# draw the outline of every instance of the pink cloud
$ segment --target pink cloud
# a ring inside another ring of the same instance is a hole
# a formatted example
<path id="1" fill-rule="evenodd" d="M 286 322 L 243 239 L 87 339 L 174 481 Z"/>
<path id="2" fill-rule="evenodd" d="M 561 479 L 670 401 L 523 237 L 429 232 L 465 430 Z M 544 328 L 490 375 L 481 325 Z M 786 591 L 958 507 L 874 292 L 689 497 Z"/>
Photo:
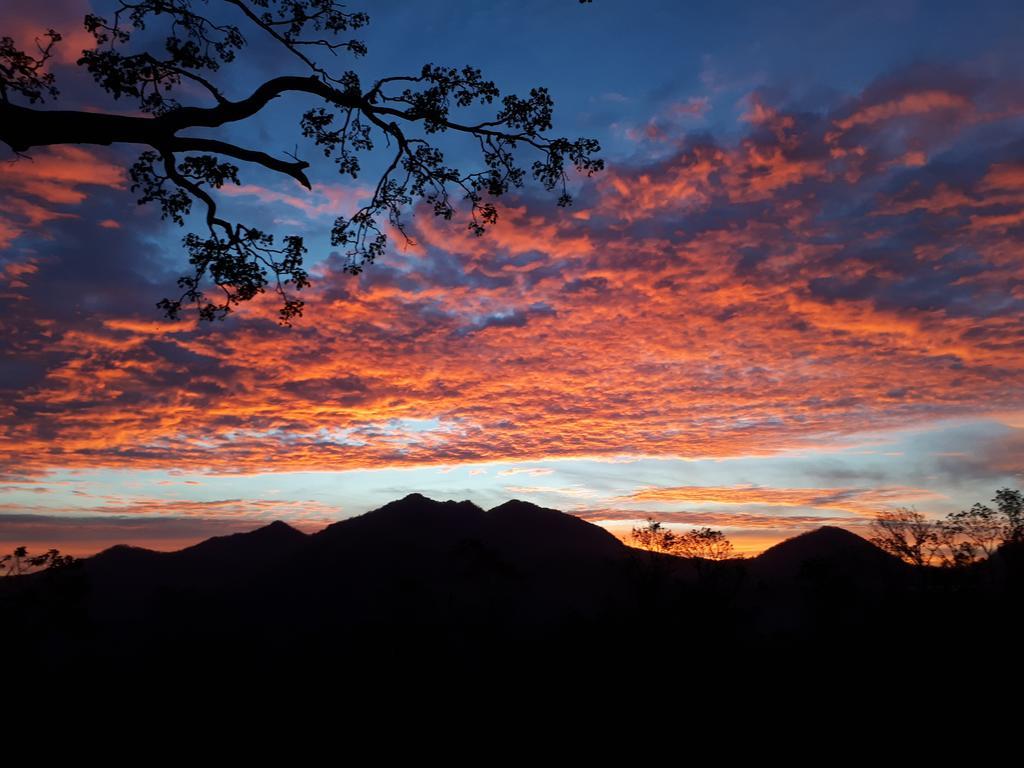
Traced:
<path id="1" fill-rule="evenodd" d="M 836 127 L 845 132 L 856 126 L 869 125 L 899 117 L 919 115 L 935 111 L 948 111 L 961 112 L 968 111 L 973 107 L 970 100 L 958 94 L 939 90 L 930 90 L 914 93 L 908 93 L 893 99 L 863 107 L 847 117 L 835 121 Z"/>

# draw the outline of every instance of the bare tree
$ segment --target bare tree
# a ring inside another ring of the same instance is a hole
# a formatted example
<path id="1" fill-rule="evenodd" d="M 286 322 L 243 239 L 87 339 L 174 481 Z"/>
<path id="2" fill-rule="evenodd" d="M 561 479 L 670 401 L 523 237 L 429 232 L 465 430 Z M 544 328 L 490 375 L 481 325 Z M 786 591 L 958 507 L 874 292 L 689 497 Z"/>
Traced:
<path id="1" fill-rule="evenodd" d="M 950 513 L 945 518 L 935 521 L 929 520 L 921 513 L 909 508 L 879 511 L 871 525 L 870 541 L 883 550 L 915 565 L 930 565 L 937 562 L 947 566 L 964 566 L 987 558 L 1007 542 L 1024 542 L 1024 494 L 1019 490 L 1004 488 L 997 491 L 993 500 L 995 508 L 979 503 L 966 510 Z"/>
<path id="2" fill-rule="evenodd" d="M 868 539 L 881 549 L 909 563 L 921 566 L 930 564 L 936 557 L 942 545 L 940 530 L 935 522 L 929 521 L 923 514 L 912 508 L 903 507 L 892 510 L 883 510 L 877 513 L 870 526 L 871 534 Z"/>
<path id="3" fill-rule="evenodd" d="M 1009 529 L 1000 512 L 986 505 L 978 503 L 973 505 L 970 509 L 949 514 L 941 524 L 943 540 L 948 552 L 949 563 L 953 565 L 965 565 L 991 556 L 1007 539 Z"/>

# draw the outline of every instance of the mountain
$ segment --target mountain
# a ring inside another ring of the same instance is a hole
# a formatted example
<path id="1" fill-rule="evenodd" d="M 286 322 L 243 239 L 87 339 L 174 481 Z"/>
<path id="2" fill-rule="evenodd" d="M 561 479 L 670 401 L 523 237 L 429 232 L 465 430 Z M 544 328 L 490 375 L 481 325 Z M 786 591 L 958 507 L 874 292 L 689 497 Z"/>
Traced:
<path id="1" fill-rule="evenodd" d="M 96 580 L 138 588 L 158 583 L 193 584 L 197 585 L 251 578 L 255 574 L 279 564 L 290 557 L 305 544 L 309 536 L 280 521 L 276 521 L 253 531 L 211 538 L 181 550 L 172 552 L 160 552 L 122 545 L 112 547 L 84 561 L 85 570 Z"/>
<path id="2" fill-rule="evenodd" d="M 397 551 L 418 556 L 429 552 L 446 551 L 466 541 L 475 541 L 513 560 L 525 562 L 549 562 L 575 558 L 618 559 L 627 556 L 630 550 L 605 529 L 554 509 L 545 508 L 523 501 L 513 500 L 487 511 L 468 501 L 435 501 L 419 494 L 410 495 L 360 516 L 333 524 L 312 537 L 315 549 L 335 551 L 340 547 L 351 555 L 373 553 L 378 556 L 384 553 Z"/>
<path id="3" fill-rule="evenodd" d="M 630 549 L 608 531 L 574 516 L 518 500 L 512 500 L 488 511 L 485 517 L 485 537 L 501 550 L 524 559 L 551 560 L 565 557 L 622 559 L 630 553 Z"/>
<path id="4" fill-rule="evenodd" d="M 885 647 L 884 638 L 898 638 L 905 647 L 933 641 L 936 615 L 955 627 L 1002 626 L 986 613 L 1019 604 L 1022 588 L 1013 559 L 984 576 L 911 568 L 846 530 L 825 527 L 780 543 L 755 559 L 719 563 L 650 555 L 627 547 L 604 529 L 558 511 L 514 500 L 485 511 L 469 501 L 438 501 L 416 493 L 308 536 L 279 521 L 247 533 L 214 538 L 170 554 L 120 545 L 65 571 L 0 581 L 0 620 L 32 631 L 0 634 L 0 657 L 20 659 L 25 669 L 84 670 L 97 675 L 128 670 L 162 677 L 205 675 L 295 674 L 301 661 L 309 675 L 344 686 L 357 679 L 403 684 L 425 674 L 443 678 L 458 674 L 490 681 L 498 670 L 508 680 L 537 671 L 557 680 L 570 668 L 588 678 L 613 659 L 644 659 L 665 649 L 703 659 L 731 651 L 749 655 L 770 652 L 774 660 L 815 649 Z"/>

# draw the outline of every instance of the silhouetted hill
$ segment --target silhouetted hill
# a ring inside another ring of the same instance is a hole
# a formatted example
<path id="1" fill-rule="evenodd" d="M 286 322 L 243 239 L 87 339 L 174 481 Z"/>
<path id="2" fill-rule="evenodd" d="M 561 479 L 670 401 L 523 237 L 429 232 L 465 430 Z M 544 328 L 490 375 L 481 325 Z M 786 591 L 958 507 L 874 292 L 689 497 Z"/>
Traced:
<path id="1" fill-rule="evenodd" d="M 273 554 L 285 549 L 291 549 L 299 546 L 307 539 L 307 535 L 281 521 L 275 521 L 267 525 L 249 532 L 239 533 L 211 538 L 183 550 L 176 554 L 192 557 L 216 557 L 220 556 L 239 557 L 256 557 Z"/>
<path id="2" fill-rule="evenodd" d="M 178 552 L 170 553 L 168 557 L 180 567 L 191 568 L 201 568 L 214 572 L 222 571 L 226 574 L 242 569 L 260 569 L 284 560 L 303 547 L 307 543 L 308 536 L 283 522 L 276 521 L 253 531 L 212 538 Z"/>
<path id="3" fill-rule="evenodd" d="M 913 589 L 913 569 L 856 534 L 837 527 L 825 526 L 784 541 L 768 549 L 750 563 L 751 586 L 745 596 L 757 631 L 776 637 L 792 635 L 806 642 L 820 636 L 853 638 L 867 632 L 869 636 L 877 627 L 878 622 L 892 623 L 901 611 L 899 604 Z"/>
<path id="4" fill-rule="evenodd" d="M 92 566 L 117 567 L 129 567 L 134 564 L 152 561 L 159 558 L 162 553 L 140 547 L 129 545 L 115 545 L 91 557 L 87 558 L 86 562 Z"/>
<path id="5" fill-rule="evenodd" d="M 413 548 L 424 551 L 450 546 L 452 542 L 479 535 L 484 511 L 471 502 L 436 501 L 416 493 L 359 516 L 335 523 L 312 536 L 317 548 L 356 545 L 376 551 L 384 551 L 394 548 Z"/>
<path id="6" fill-rule="evenodd" d="M 122 545 L 114 546 L 84 561 L 84 569 L 95 578 L 124 584 L 127 590 L 131 584 L 136 590 L 156 583 L 200 584 L 251 578 L 254 574 L 281 564 L 303 546 L 309 537 L 280 520 L 252 531 L 211 538 L 181 550 L 172 552 L 160 552 Z"/>
<path id="7" fill-rule="evenodd" d="M 839 567 L 869 571 L 876 571 L 880 569 L 901 569 L 905 566 L 900 560 L 883 551 L 867 540 L 847 530 L 831 526 L 824 526 L 776 544 L 763 552 L 751 562 L 752 570 L 759 576 L 767 578 L 795 577 L 810 564 L 827 561 Z"/>
<path id="8" fill-rule="evenodd" d="M 550 559 L 570 557 L 621 559 L 629 554 L 629 549 L 618 539 L 606 530 L 574 516 L 519 500 L 511 500 L 486 512 L 486 535 L 493 543 L 504 551 L 528 558 Z"/>
<path id="9" fill-rule="evenodd" d="M 416 493 L 366 514 L 334 524 L 311 537 L 310 545 L 293 564 L 292 577 L 318 584 L 317 600 L 345 605 L 349 616 L 365 622 L 397 622 L 414 615 L 418 621 L 450 623 L 454 621 L 532 623 L 568 612 L 593 612 L 606 592 L 614 563 L 628 557 L 629 550 L 604 529 L 560 512 L 516 500 L 486 512 L 469 501 L 435 501 Z"/>
<path id="10" fill-rule="evenodd" d="M 360 516 L 333 524 L 313 536 L 319 545 L 336 544 L 347 539 L 356 539 L 373 548 L 414 546 L 419 549 L 450 546 L 463 540 L 478 539 L 509 553 L 533 557 L 545 552 L 552 556 L 585 555 L 604 557 L 621 557 L 627 549 L 618 539 L 604 529 L 567 514 L 515 499 L 487 511 L 468 501 L 436 501 L 416 493 Z"/>
<path id="11" fill-rule="evenodd" d="M 154 674 L 248 674 L 251 668 L 267 669 L 267 648 L 284 669 L 299 658 L 318 660 L 318 672 L 347 683 L 354 677 L 405 679 L 420 674 L 516 674 L 540 668 L 557 677 L 568 663 L 589 676 L 614 656 L 646 659 L 651 652 L 691 652 L 705 658 L 732 648 L 745 653 L 770 651 L 774 657 L 817 649 L 880 647 L 897 640 L 905 645 L 934 640 L 929 617 L 943 616 L 957 629 L 956 642 L 971 643 L 963 629 L 982 625 L 1006 634 L 1011 623 L 992 620 L 1018 603 L 1022 586 L 1018 552 L 1006 550 L 990 567 L 955 573 L 908 567 L 847 530 L 825 527 L 788 540 L 747 561 L 698 562 L 629 549 L 604 529 L 558 511 L 514 500 L 486 511 L 468 501 L 438 501 L 416 493 L 308 536 L 280 522 L 246 533 L 214 538 L 177 552 L 164 553 L 123 546 L 110 548 L 63 574 L 40 574 L 0 585 L 0 618 L 32 631 L 0 636 L 2 657 L 65 670 L 142 670 Z"/>

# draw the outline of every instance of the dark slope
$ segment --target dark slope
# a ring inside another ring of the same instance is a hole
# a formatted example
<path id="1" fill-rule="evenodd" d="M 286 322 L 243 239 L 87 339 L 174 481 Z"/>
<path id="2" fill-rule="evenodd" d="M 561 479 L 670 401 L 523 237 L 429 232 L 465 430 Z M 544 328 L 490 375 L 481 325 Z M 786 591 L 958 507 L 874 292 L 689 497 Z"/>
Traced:
<path id="1" fill-rule="evenodd" d="M 121 546 L 113 547 L 83 561 L 82 570 L 89 586 L 87 610 L 96 631 L 97 643 L 106 650 L 132 654 L 146 647 L 161 647 L 177 638 L 183 643 L 192 634 L 216 632 L 232 622 L 244 627 L 266 592 L 266 585 L 307 542 L 308 536 L 282 522 L 275 522 L 252 531 L 212 538 L 176 552 L 157 552 L 141 548 Z"/>
<path id="2" fill-rule="evenodd" d="M 411 654 L 411 647 L 480 648 L 498 636 L 508 638 L 528 627 L 553 626 L 598 614 L 617 593 L 619 564 L 630 557 L 630 550 L 601 528 L 560 512 L 514 501 L 486 512 L 470 502 L 439 502 L 415 493 L 361 516 L 334 524 L 309 537 L 279 522 L 248 533 L 211 539 L 178 552 L 161 553 L 124 547 L 114 548 L 86 561 L 83 569 L 91 585 L 87 606 L 98 652 L 110 655 L 181 654 L 181 648 L 205 646 L 209 641 L 248 648 L 303 645 L 306 651 L 333 654 L 340 646 L 376 653 L 396 642 L 395 654 Z"/>
<path id="3" fill-rule="evenodd" d="M 860 571 L 865 576 L 882 571 L 904 570 L 904 564 L 896 558 L 883 551 L 865 539 L 845 529 L 829 526 L 825 526 L 781 542 L 766 550 L 752 561 L 751 568 L 756 575 L 766 578 L 793 578 L 817 562 L 830 562 L 836 567 L 852 571 Z"/>
<path id="4" fill-rule="evenodd" d="M 485 535 L 488 541 L 503 552 L 528 560 L 552 560 L 565 557 L 595 559 L 621 559 L 629 554 L 628 548 L 607 530 L 571 515 L 518 500 L 512 500 L 488 511 L 485 520 Z"/>
<path id="5" fill-rule="evenodd" d="M 472 502 L 436 501 L 419 494 L 411 494 L 373 511 L 331 525 L 312 536 L 315 550 L 329 551 L 335 548 L 346 550 L 356 549 L 377 553 L 394 549 L 405 550 L 411 549 L 426 552 L 449 547 L 453 542 L 479 536 L 484 512 Z"/>
<path id="6" fill-rule="evenodd" d="M 903 565 L 861 538 L 841 529 L 823 528 L 779 544 L 751 561 L 697 562 L 631 550 L 601 528 L 554 510 L 515 500 L 486 511 L 469 502 L 440 502 L 415 494 L 307 536 L 279 522 L 248 533 L 215 538 L 172 554 L 115 546 L 65 573 L 0 586 L 0 618 L 33 630 L 0 637 L 0 652 L 25 664 L 102 671 L 136 669 L 163 676 L 201 669 L 205 674 L 250 677 L 252 668 L 291 674 L 302 667 L 340 682 L 387 675 L 394 681 L 426 673 L 446 676 L 454 669 L 486 678 L 498 668 L 508 677 L 539 667 L 556 676 L 568 665 L 591 674 L 612 658 L 645 658 L 652 652 L 691 653 L 703 659 L 734 651 L 754 657 L 768 651 L 775 660 L 844 647 L 852 650 L 931 641 L 937 615 L 950 627 L 1007 629 L 989 616 L 1019 602 L 1022 587 L 1014 561 L 961 574 L 925 571 Z"/>
<path id="7" fill-rule="evenodd" d="M 196 561 L 205 559 L 224 558 L 257 559 L 278 554 L 299 547 L 308 539 L 307 535 L 281 521 L 274 521 L 266 526 L 247 532 L 211 538 L 180 551 L 170 554 L 182 560 Z"/>
<path id="8" fill-rule="evenodd" d="M 778 637 L 794 636 L 818 644 L 822 638 L 840 638 L 846 643 L 861 635 L 867 643 L 880 626 L 892 624 L 911 614 L 905 600 L 917 588 L 915 570 L 854 533 L 839 528 L 826 526 L 784 541 L 770 548 L 749 563 L 750 585 L 745 597 L 756 631 Z"/>
<path id="9" fill-rule="evenodd" d="M 374 511 L 332 525 L 311 537 L 310 545 L 293 564 L 292 576 L 316 587 L 315 594 L 302 597 L 305 604 L 312 600 L 344 605 L 346 615 L 359 621 L 400 622 L 412 617 L 424 622 L 534 623 L 567 612 L 592 612 L 608 593 L 615 564 L 629 557 L 629 550 L 605 530 L 560 512 L 516 500 L 486 512 L 470 502 L 436 501 L 414 493 Z"/>
<path id="10" fill-rule="evenodd" d="M 95 578 L 115 584 L 147 584 L 155 580 L 195 584 L 214 583 L 221 580 L 245 579 L 283 562 L 304 545 L 309 537 L 280 520 L 252 531 L 211 538 L 176 552 L 160 552 L 122 545 L 112 547 L 84 561 L 84 569 Z"/>

